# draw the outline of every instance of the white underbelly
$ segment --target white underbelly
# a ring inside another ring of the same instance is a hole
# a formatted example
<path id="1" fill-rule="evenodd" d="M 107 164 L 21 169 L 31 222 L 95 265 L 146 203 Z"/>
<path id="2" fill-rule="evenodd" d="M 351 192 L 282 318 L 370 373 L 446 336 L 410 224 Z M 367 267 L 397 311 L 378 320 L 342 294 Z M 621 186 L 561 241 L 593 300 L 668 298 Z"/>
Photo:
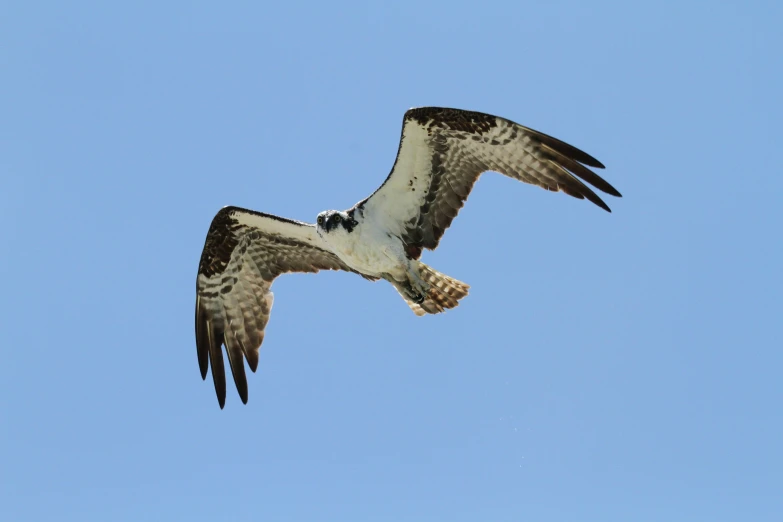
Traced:
<path id="1" fill-rule="evenodd" d="M 407 259 L 404 254 L 400 240 L 386 236 L 378 237 L 372 234 L 362 233 L 349 233 L 332 243 L 333 250 L 350 267 L 362 273 L 377 276 L 385 273 L 396 274 L 407 269 Z M 358 229 L 353 232 L 360 232 Z"/>

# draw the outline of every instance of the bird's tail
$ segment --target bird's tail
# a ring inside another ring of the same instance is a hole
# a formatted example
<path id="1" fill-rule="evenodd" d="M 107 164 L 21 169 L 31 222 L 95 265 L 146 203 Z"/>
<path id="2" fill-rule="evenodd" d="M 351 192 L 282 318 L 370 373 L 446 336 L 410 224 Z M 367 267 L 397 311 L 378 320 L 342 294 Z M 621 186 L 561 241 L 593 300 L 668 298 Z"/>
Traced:
<path id="1" fill-rule="evenodd" d="M 398 291 L 415 314 L 419 316 L 427 314 L 436 314 L 458 306 L 458 301 L 468 295 L 469 285 L 450 277 L 435 270 L 424 263 L 418 262 L 418 266 L 413 269 L 418 269 L 421 280 L 426 284 L 427 290 L 423 297 L 415 292 L 411 292 L 412 288 L 394 284 Z"/>

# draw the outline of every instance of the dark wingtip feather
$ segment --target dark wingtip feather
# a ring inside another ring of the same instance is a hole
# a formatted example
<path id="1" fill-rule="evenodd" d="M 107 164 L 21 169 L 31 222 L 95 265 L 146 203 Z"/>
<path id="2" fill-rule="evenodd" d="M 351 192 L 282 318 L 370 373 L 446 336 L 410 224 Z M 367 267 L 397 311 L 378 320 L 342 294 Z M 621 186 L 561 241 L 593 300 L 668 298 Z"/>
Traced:
<path id="1" fill-rule="evenodd" d="M 216 394 L 218 401 L 220 409 L 224 409 L 226 397 L 225 386 L 225 381 L 224 376 L 222 382 L 220 382 L 219 378 L 216 378 L 214 370 L 213 371 L 213 378 L 215 385 Z M 221 363 L 222 366 L 222 360 Z"/>
<path id="2" fill-rule="evenodd" d="M 572 173 L 605 193 L 609 194 L 616 197 L 622 197 L 620 193 L 611 184 L 588 168 L 571 158 L 565 156 L 561 153 L 550 149 L 550 153 L 553 157 L 553 160 L 557 162 L 562 166 L 566 168 Z"/>
<path id="3" fill-rule="evenodd" d="M 248 400 L 248 387 L 244 365 L 243 350 L 240 342 L 230 334 L 225 338 L 226 344 L 226 349 L 233 378 L 237 390 L 243 403 L 246 404 Z"/>
<path id="4" fill-rule="evenodd" d="M 223 335 L 220 333 L 210 338 L 210 359 L 212 370 L 213 382 L 220 407 L 223 409 L 226 397 L 226 388 L 225 371 L 221 346 L 223 342 Z"/>
<path id="5" fill-rule="evenodd" d="M 196 338 L 197 354 L 200 372 L 203 380 L 205 380 L 207 375 L 209 364 L 209 340 L 206 333 L 207 321 L 203 307 L 200 304 L 200 299 L 197 295 L 196 306 Z"/>
<path id="6" fill-rule="evenodd" d="M 587 161 L 577 160 L 586 165 L 596 168 L 605 169 L 605 165 L 601 162 L 595 158 L 588 154 L 583 152 L 584 156 L 584 159 L 588 159 L 591 161 Z M 580 149 L 575 149 L 578 150 Z"/>
<path id="7" fill-rule="evenodd" d="M 611 213 L 611 209 L 588 187 L 576 178 L 577 177 L 592 185 L 601 191 L 616 197 L 622 197 L 622 195 L 608 182 L 588 168 L 574 155 L 567 155 L 564 147 L 555 148 L 550 144 L 542 142 L 542 151 L 545 157 L 549 160 L 550 164 L 558 169 L 565 175 L 576 183 L 574 190 L 598 206 Z M 577 148 L 573 151 L 581 152 Z"/>
<path id="8" fill-rule="evenodd" d="M 569 173 L 565 168 L 557 163 L 551 163 L 564 174 L 564 183 L 558 186 L 558 189 L 569 195 L 579 199 L 586 199 L 608 212 L 611 213 L 611 210 L 605 202 L 587 186 L 574 176 Z"/>
<path id="9" fill-rule="evenodd" d="M 611 214 L 611 208 L 598 196 L 594 192 L 590 190 L 586 186 L 587 191 L 583 192 L 586 198 L 593 203 Z"/>
<path id="10" fill-rule="evenodd" d="M 602 169 L 606 167 L 598 160 L 589 154 L 571 145 L 549 135 L 524 127 L 530 132 L 538 138 L 540 142 L 552 149 L 567 157 L 571 158 L 583 164 L 592 167 Z"/>
<path id="11" fill-rule="evenodd" d="M 226 394 L 225 372 L 221 346 L 223 342 L 223 332 L 214 332 L 210 323 L 206 316 L 206 312 L 201 305 L 199 297 L 197 295 L 196 310 L 196 335 L 197 353 L 200 371 L 203 380 L 205 380 L 210 365 L 212 369 L 213 382 L 220 407 L 222 410 L 225 404 Z"/>
<path id="12" fill-rule="evenodd" d="M 247 360 L 249 367 L 254 374 L 257 369 L 259 362 L 259 349 L 253 350 L 248 350 L 244 353 Z"/>
<path id="13" fill-rule="evenodd" d="M 230 356 L 230 364 L 237 391 L 244 405 L 248 403 L 248 386 L 246 376 L 244 369 L 244 363 L 241 354 L 239 354 L 239 359 L 235 364 Z"/>

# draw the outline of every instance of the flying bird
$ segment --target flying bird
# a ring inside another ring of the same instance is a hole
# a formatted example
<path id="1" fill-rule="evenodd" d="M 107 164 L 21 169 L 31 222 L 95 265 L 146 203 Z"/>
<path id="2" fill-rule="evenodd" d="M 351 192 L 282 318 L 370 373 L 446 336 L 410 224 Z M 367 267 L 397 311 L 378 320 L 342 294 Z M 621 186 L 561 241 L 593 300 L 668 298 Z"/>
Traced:
<path id="1" fill-rule="evenodd" d="M 244 358 L 253 372 L 257 369 L 260 349 L 273 304 L 272 282 L 282 273 L 339 270 L 355 273 L 371 281 L 386 280 L 395 288 L 416 315 L 436 314 L 455 307 L 468 293 L 468 285 L 439 272 L 420 261 L 423 249 L 434 250 L 467 198 L 480 174 L 491 170 L 521 181 L 590 201 L 610 213 L 609 207 L 581 180 L 610 195 L 620 197 L 621 193 L 587 167 L 605 168 L 598 160 L 569 144 L 506 119 L 482 113 L 448 108 L 422 107 L 405 112 L 396 160 L 388 177 L 375 192 L 346 211 L 328 210 L 317 214 L 315 225 L 233 206 L 222 208 L 215 216 L 208 231 L 198 270 L 195 321 L 197 352 L 201 375 L 205 379 L 210 365 L 220 408 L 226 403 L 226 381 L 222 350 L 224 344 L 235 384 L 243 404 L 249 400 Z"/>

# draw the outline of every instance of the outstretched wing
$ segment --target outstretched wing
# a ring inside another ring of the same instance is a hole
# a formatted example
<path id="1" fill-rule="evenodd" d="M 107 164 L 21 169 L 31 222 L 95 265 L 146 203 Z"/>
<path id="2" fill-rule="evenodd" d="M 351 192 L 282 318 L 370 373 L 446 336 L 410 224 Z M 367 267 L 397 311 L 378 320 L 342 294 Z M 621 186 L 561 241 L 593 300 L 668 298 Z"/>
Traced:
<path id="1" fill-rule="evenodd" d="M 270 288 L 274 279 L 284 272 L 317 272 L 323 269 L 350 270 L 339 258 L 322 247 L 322 242 L 313 225 L 235 207 L 224 207 L 215 216 L 208 232 L 198 269 L 195 326 L 198 358 L 201 374 L 204 380 L 211 363 L 213 379 L 220 407 L 225 406 L 226 384 L 221 345 L 225 344 L 234 381 L 243 403 L 247 402 L 248 392 L 243 355 L 253 373 L 257 369 L 260 348 L 273 303 L 273 295 Z"/>
<path id="2" fill-rule="evenodd" d="M 389 231 L 402 238 L 411 257 L 419 258 L 422 248 L 435 249 L 442 236 L 463 205 L 478 177 L 485 171 L 496 171 L 510 177 L 553 191 L 562 191 L 581 200 L 585 198 L 609 212 L 609 207 L 588 187 L 579 178 L 608 194 L 619 197 L 621 193 L 587 167 L 604 168 L 599 161 L 582 151 L 557 139 L 502 118 L 482 113 L 444 108 L 426 107 L 411 109 L 404 116 L 401 139 L 395 164 L 383 185 L 372 196 L 356 205 L 384 223 Z"/>

